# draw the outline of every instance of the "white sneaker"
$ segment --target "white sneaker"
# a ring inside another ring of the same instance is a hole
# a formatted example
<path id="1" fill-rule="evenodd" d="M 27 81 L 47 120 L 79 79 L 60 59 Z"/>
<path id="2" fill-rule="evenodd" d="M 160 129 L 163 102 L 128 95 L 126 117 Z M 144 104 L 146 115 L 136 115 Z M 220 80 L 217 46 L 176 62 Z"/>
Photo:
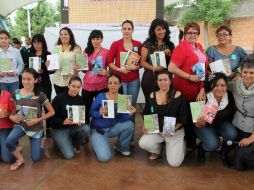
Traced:
<path id="1" fill-rule="evenodd" d="M 114 145 L 114 150 L 119 153 L 123 155 L 124 156 L 130 156 L 131 152 L 129 151 L 121 151 L 115 146 Z"/>

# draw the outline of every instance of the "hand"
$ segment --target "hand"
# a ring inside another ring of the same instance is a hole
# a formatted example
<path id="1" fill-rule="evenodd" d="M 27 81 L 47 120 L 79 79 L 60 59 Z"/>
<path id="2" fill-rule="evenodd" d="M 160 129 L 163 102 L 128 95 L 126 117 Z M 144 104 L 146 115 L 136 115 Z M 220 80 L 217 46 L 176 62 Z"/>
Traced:
<path id="1" fill-rule="evenodd" d="M 10 114 L 9 119 L 15 123 L 20 123 L 21 119 L 21 116 L 19 115 L 11 115 Z"/>
<path id="2" fill-rule="evenodd" d="M 130 72 L 127 68 L 123 67 L 125 68 L 120 68 L 119 67 L 118 72 L 125 74 L 128 74 Z"/>
<path id="3" fill-rule="evenodd" d="M 50 64 L 50 61 L 48 59 L 45 63 L 46 67 L 48 68 Z"/>
<path id="4" fill-rule="evenodd" d="M 108 74 L 107 70 L 103 69 L 99 69 L 98 75 L 99 74 L 100 75 L 104 75 L 104 76 Z"/>
<path id="5" fill-rule="evenodd" d="M 171 56 L 171 50 L 169 49 L 165 49 L 164 52 L 166 56 Z"/>
<path id="6" fill-rule="evenodd" d="M 0 78 L 5 76 L 5 73 L 0 71 Z"/>
<path id="7" fill-rule="evenodd" d="M 201 118 L 198 118 L 196 123 L 195 124 L 196 127 L 200 128 L 205 126 L 206 122 L 204 118 L 203 117 L 199 117 Z"/>
<path id="8" fill-rule="evenodd" d="M 132 70 L 136 70 L 138 67 L 136 65 L 132 64 L 128 64 L 125 66 L 127 70 L 131 71 Z"/>
<path id="9" fill-rule="evenodd" d="M 107 115 L 108 113 L 108 109 L 107 109 L 103 107 L 101 107 L 100 110 L 99 110 L 101 115 Z"/>
<path id="10" fill-rule="evenodd" d="M 7 76 L 11 76 L 11 77 L 15 76 L 15 72 L 7 72 L 7 74 L 6 72 Z"/>
<path id="11" fill-rule="evenodd" d="M 130 115 L 132 115 L 136 112 L 136 108 L 132 106 L 129 106 L 128 109 L 130 113 Z"/>
<path id="12" fill-rule="evenodd" d="M 196 99 L 198 100 L 196 101 L 205 101 L 206 97 L 206 95 L 204 89 L 202 88 L 198 94 Z"/>
<path id="13" fill-rule="evenodd" d="M 202 80 L 196 75 L 190 75 L 189 80 L 193 82 L 200 82 Z"/>
<path id="14" fill-rule="evenodd" d="M 246 138 L 243 138 L 239 143 L 240 148 L 241 147 L 245 147 L 250 145 L 253 141 L 254 140 L 250 137 Z"/>
<path id="15" fill-rule="evenodd" d="M 44 73 L 43 72 L 43 69 L 39 69 L 38 72 L 40 74 Z"/>
<path id="16" fill-rule="evenodd" d="M 79 64 L 74 64 L 73 67 L 73 69 L 77 70 L 78 69 L 81 67 Z"/>
<path id="17" fill-rule="evenodd" d="M 74 120 L 70 118 L 66 118 L 63 123 L 63 125 L 70 125 L 74 124 L 73 121 Z"/>
<path id="18" fill-rule="evenodd" d="M 148 134 L 148 129 L 145 128 L 143 124 L 143 134 L 148 135 L 149 133 Z"/>
<path id="19" fill-rule="evenodd" d="M 39 119 L 30 119 L 32 120 L 27 120 L 26 122 L 27 126 L 33 126 L 37 125 L 37 124 L 39 121 Z"/>

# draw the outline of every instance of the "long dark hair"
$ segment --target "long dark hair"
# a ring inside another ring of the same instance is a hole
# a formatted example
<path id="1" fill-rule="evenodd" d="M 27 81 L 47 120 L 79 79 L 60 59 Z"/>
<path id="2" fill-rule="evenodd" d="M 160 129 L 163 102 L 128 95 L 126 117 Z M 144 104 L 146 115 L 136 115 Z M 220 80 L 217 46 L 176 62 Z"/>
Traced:
<path id="1" fill-rule="evenodd" d="M 23 73 L 28 73 L 32 75 L 35 80 L 38 79 L 39 75 L 33 68 L 27 68 L 25 69 L 24 69 Z M 37 80 L 37 83 L 34 84 L 33 93 L 34 91 L 35 96 L 39 96 L 41 92 L 41 88 Z"/>
<path id="2" fill-rule="evenodd" d="M 37 42 L 41 42 L 42 44 L 42 53 L 43 55 L 47 55 L 48 50 L 46 41 L 43 35 L 41 34 L 35 34 L 32 39 L 32 42 L 31 51 L 34 55 L 36 52 L 36 51 L 34 47 L 33 43 Z"/>
<path id="3" fill-rule="evenodd" d="M 70 37 L 70 39 L 69 43 L 71 46 L 70 51 L 74 51 L 73 50 L 77 44 L 76 45 L 75 39 L 73 33 L 71 29 L 67 27 L 63 27 L 59 32 L 59 36 L 62 30 L 66 30 L 68 33 Z M 57 45 L 61 45 L 62 43 L 61 38 L 60 40 L 60 35 L 57 42 Z"/>
<path id="4" fill-rule="evenodd" d="M 92 44 L 92 39 L 95 38 L 102 38 L 103 40 L 103 35 L 102 31 L 98 30 L 95 30 L 91 31 L 91 32 L 88 39 L 87 46 L 85 50 L 85 51 L 88 55 L 89 56 L 93 53 L 94 49 L 93 45 Z"/>
<path id="5" fill-rule="evenodd" d="M 173 84 L 172 75 L 168 70 L 164 69 L 160 71 L 159 71 L 156 76 L 156 80 L 154 88 L 154 91 L 158 91 L 159 89 L 159 87 L 157 83 L 158 77 L 160 75 L 164 74 L 168 75 L 168 77 L 171 82 L 169 90 L 166 95 L 166 100 L 167 104 L 172 98 L 174 98 L 176 91 L 176 90 Z"/>
<path id="6" fill-rule="evenodd" d="M 147 41 L 149 41 L 152 45 L 157 46 L 158 44 L 155 33 L 155 28 L 158 26 L 160 26 L 166 30 L 165 37 L 164 35 L 163 41 L 165 44 L 166 45 L 170 46 L 171 42 L 170 41 L 170 34 L 169 27 L 168 23 L 164 20 L 160 18 L 155 18 L 157 19 L 154 19 L 151 23 L 149 30 L 149 38 L 148 36 Z"/>
<path id="7" fill-rule="evenodd" d="M 227 77 L 224 73 L 218 72 L 219 73 L 215 73 L 211 76 L 207 78 L 206 77 L 205 86 L 205 92 L 208 93 L 213 90 L 216 85 L 217 81 L 221 79 L 223 79 L 228 87 L 227 78 Z"/>

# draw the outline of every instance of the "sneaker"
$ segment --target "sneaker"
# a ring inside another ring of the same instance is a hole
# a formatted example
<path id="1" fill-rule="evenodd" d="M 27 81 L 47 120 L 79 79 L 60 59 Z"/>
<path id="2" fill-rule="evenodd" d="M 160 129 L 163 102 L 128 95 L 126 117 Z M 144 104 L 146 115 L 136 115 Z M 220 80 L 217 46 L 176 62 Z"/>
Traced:
<path id="1" fill-rule="evenodd" d="M 114 145 L 114 150 L 119 153 L 123 155 L 124 156 L 130 156 L 131 152 L 129 151 L 121 151 L 115 146 Z"/>

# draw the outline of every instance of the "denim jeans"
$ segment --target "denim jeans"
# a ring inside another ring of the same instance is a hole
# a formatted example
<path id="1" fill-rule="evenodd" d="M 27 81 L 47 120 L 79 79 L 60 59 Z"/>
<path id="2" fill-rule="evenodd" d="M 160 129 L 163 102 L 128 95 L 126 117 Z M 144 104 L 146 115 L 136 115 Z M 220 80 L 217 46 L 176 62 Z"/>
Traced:
<path id="1" fill-rule="evenodd" d="M 137 101 L 138 96 L 140 88 L 140 79 L 137 79 L 131 82 L 127 82 L 129 83 L 122 82 L 123 93 L 128 95 L 132 95 L 132 104 L 134 107 Z"/>
<path id="2" fill-rule="evenodd" d="M 113 137 L 117 137 L 117 140 L 115 145 L 116 149 L 122 152 L 127 151 L 129 151 L 131 138 L 133 133 L 134 125 L 132 121 L 126 121 L 124 122 L 120 122 L 116 123 L 113 127 L 109 128 L 101 129 L 104 133 L 105 134 L 99 133 L 96 129 L 92 129 L 91 134 L 91 142 L 93 149 L 94 150 L 98 160 L 102 162 L 105 162 L 110 160 L 111 155 L 111 151 L 109 142 L 109 138 Z"/>
<path id="3" fill-rule="evenodd" d="M 0 89 L 9 91 L 11 94 L 14 94 L 17 89 L 19 89 L 19 82 L 14 82 L 12 83 L 0 83 Z"/>
<path id="4" fill-rule="evenodd" d="M 206 151 L 215 151 L 220 147 L 220 143 L 219 136 L 222 136 L 224 142 L 230 141 L 234 141 L 236 140 L 238 135 L 237 130 L 232 124 L 231 122 L 225 122 L 217 126 L 205 127 L 198 128 L 194 126 L 194 129 L 197 136 L 203 143 L 203 147 L 202 148 Z"/>
<path id="5" fill-rule="evenodd" d="M 21 137 L 25 136 L 26 134 L 19 125 L 14 125 L 14 127 L 7 138 L 5 143 L 10 152 L 12 152 L 16 150 L 16 148 L 18 141 Z M 39 161 L 42 157 L 43 153 L 43 149 L 41 147 L 41 142 L 42 138 L 35 138 L 29 137 L 31 149 L 31 158 L 34 162 Z"/>
<path id="6" fill-rule="evenodd" d="M 89 126 L 85 124 L 78 127 L 74 127 L 59 129 L 53 129 L 52 131 L 52 135 L 54 142 L 62 155 L 64 159 L 70 159 L 74 157 L 74 148 L 79 148 L 82 144 L 85 138 L 85 137 L 89 136 L 90 130 Z"/>
<path id="7" fill-rule="evenodd" d="M 14 161 L 14 159 L 11 153 L 7 147 L 6 146 L 5 142 L 8 136 L 12 129 L 13 128 L 3 128 L 1 129 L 0 130 L 0 152 L 1 160 L 6 163 L 10 163 Z"/>

